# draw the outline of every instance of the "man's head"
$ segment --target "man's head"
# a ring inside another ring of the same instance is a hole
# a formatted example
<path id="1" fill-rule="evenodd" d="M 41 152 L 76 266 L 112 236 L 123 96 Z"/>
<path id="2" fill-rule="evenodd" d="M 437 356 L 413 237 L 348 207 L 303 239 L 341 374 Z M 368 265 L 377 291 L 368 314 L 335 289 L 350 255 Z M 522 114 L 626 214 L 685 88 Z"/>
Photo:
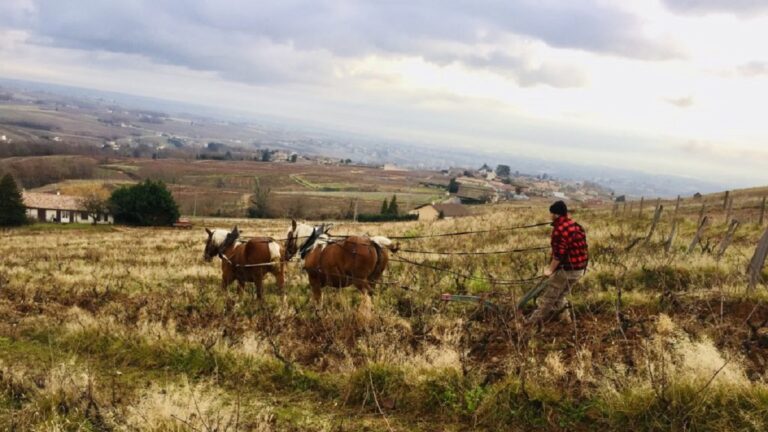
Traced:
<path id="1" fill-rule="evenodd" d="M 568 209 L 566 204 L 561 200 L 554 203 L 550 206 L 550 211 L 553 221 L 560 217 L 568 215 Z"/>

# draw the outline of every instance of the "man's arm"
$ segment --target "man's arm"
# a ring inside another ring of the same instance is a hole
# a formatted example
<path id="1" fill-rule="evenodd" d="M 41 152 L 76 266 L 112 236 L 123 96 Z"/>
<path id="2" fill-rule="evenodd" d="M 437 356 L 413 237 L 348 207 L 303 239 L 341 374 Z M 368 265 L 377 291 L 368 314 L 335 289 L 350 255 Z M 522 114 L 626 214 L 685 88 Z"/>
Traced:
<path id="1" fill-rule="evenodd" d="M 545 269 L 544 274 L 544 275 L 548 277 L 554 274 L 558 268 L 560 264 L 560 260 L 556 258 L 552 258 L 551 262 L 548 268 Z"/>
<path id="2" fill-rule="evenodd" d="M 565 233 L 561 231 L 558 227 L 554 227 L 552 234 L 552 259 L 549 266 L 544 270 L 544 275 L 548 277 L 555 273 L 560 265 L 564 260 L 567 253 L 567 241 L 565 237 Z"/>

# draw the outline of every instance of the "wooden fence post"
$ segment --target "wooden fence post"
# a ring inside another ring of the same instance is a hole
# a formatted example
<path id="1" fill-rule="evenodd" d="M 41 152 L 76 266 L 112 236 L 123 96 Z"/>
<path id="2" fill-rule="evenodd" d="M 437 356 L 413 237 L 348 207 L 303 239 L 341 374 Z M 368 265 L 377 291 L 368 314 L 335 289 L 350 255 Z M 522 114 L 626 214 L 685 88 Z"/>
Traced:
<path id="1" fill-rule="evenodd" d="M 724 238 L 720 242 L 716 256 L 716 260 L 720 260 L 729 246 L 732 242 L 736 231 L 740 225 L 740 222 L 734 218 L 731 222 Z"/>
<path id="2" fill-rule="evenodd" d="M 627 202 L 625 201 L 623 205 L 622 216 L 626 216 L 627 210 Z"/>
<path id="3" fill-rule="evenodd" d="M 681 196 L 679 195 L 678 194 L 677 198 L 674 211 L 673 220 L 677 220 L 680 207 L 681 203 Z"/>
<path id="4" fill-rule="evenodd" d="M 641 200 L 639 206 L 639 217 L 642 218 L 643 214 L 644 201 L 644 197 L 641 197 Z"/>
<path id="5" fill-rule="evenodd" d="M 677 232 L 678 221 L 677 220 L 673 220 L 672 227 L 669 236 L 666 241 L 665 244 L 665 253 L 669 253 L 670 252 L 674 242 Z"/>
<path id="6" fill-rule="evenodd" d="M 724 196 L 723 209 L 725 210 L 727 208 L 730 196 L 730 191 L 726 191 Z"/>
<path id="7" fill-rule="evenodd" d="M 762 200 L 761 208 L 758 225 L 763 226 L 766 209 L 766 197 L 764 196 Z"/>
<path id="8" fill-rule="evenodd" d="M 754 254 L 748 267 L 749 283 L 748 288 L 748 292 L 753 292 L 761 278 L 762 270 L 765 264 L 766 256 L 768 253 L 768 230 L 766 230 L 758 244 Z"/>
<path id="9" fill-rule="evenodd" d="M 645 240 L 645 243 L 648 244 L 651 240 L 660 219 L 663 207 L 659 202 L 656 207 L 650 230 Z"/>
<path id="10" fill-rule="evenodd" d="M 699 215 L 697 222 L 697 226 L 701 225 L 702 222 L 705 216 L 706 207 L 706 203 L 703 202 L 700 210 Z"/>
<path id="11" fill-rule="evenodd" d="M 699 224 L 698 228 L 694 237 L 688 249 L 688 254 L 692 253 L 696 246 L 700 243 L 701 239 L 709 220 L 708 216 L 704 216 Z"/>
<path id="12" fill-rule="evenodd" d="M 619 205 L 618 202 L 614 202 L 613 208 L 612 211 L 612 217 L 614 217 L 615 218 L 618 214 Z"/>
<path id="13" fill-rule="evenodd" d="M 725 223 L 726 225 L 730 224 L 731 220 L 733 203 L 733 198 L 731 197 L 728 201 L 726 212 Z"/>

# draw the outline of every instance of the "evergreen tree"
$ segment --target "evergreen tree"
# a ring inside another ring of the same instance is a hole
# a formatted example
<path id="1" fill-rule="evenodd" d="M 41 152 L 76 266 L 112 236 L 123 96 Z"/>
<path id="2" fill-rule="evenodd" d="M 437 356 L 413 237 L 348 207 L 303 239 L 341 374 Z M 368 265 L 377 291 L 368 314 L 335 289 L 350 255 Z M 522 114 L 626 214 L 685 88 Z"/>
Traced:
<path id="1" fill-rule="evenodd" d="M 142 226 L 170 226 L 179 218 L 179 209 L 173 197 L 162 181 L 147 180 L 141 183 L 131 186 L 121 187 L 113 192 L 109 201 L 116 222 Z"/>
<path id="2" fill-rule="evenodd" d="M 385 215 L 383 214 L 388 214 L 388 212 L 389 208 L 387 199 L 385 198 L 382 204 L 381 211 L 380 209 L 380 214 Z"/>
<path id="3" fill-rule="evenodd" d="M 13 178 L 7 173 L 0 181 L 0 226 L 18 226 L 26 223 L 26 208 L 23 202 L 22 196 Z"/>
<path id="4" fill-rule="evenodd" d="M 261 156 L 261 161 L 264 162 L 269 162 L 271 161 L 271 157 L 272 155 L 270 150 L 268 149 L 266 149 L 262 151 Z"/>
<path id="5" fill-rule="evenodd" d="M 501 177 L 509 177 L 511 172 L 510 166 L 501 164 L 496 166 L 496 175 L 500 176 Z"/>
<path id="6" fill-rule="evenodd" d="M 395 215 L 395 216 L 399 214 L 399 209 L 398 207 L 396 195 L 393 195 L 393 196 L 390 202 L 387 210 L 387 214 L 391 215 Z"/>
<path id="7" fill-rule="evenodd" d="M 451 193 L 457 193 L 459 189 L 459 185 L 455 177 L 450 179 L 448 187 L 448 192 Z"/>

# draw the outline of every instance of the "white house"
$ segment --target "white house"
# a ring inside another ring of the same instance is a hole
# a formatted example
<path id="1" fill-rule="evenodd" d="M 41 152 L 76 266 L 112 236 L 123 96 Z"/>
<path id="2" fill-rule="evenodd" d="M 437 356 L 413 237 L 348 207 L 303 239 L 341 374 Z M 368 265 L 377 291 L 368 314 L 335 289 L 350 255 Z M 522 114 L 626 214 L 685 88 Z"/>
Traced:
<path id="1" fill-rule="evenodd" d="M 81 204 L 79 197 L 56 194 L 28 192 L 24 191 L 22 195 L 28 217 L 41 222 L 74 223 L 93 223 L 94 219 L 85 210 Z M 113 216 L 108 213 L 104 213 L 97 216 L 95 223 L 104 224 L 110 224 L 114 222 Z"/>
<path id="2" fill-rule="evenodd" d="M 411 214 L 418 215 L 418 221 L 434 221 L 442 218 L 449 219 L 470 216 L 471 214 L 462 204 L 427 204 L 417 207 L 408 213 Z"/>

